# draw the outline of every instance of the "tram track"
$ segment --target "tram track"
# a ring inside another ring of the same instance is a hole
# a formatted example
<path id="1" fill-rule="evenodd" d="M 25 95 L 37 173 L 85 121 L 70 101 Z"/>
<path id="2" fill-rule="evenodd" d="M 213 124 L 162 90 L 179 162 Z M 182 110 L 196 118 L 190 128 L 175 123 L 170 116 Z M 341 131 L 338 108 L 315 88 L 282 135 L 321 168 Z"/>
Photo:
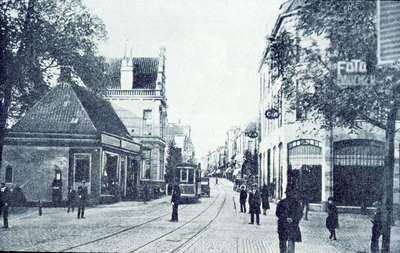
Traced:
<path id="1" fill-rule="evenodd" d="M 207 212 L 214 204 L 218 199 L 219 195 L 220 197 L 220 193 L 218 190 L 218 195 L 210 205 L 200 213 L 188 221 L 187 221 L 181 225 L 170 231 L 146 243 L 141 246 L 128 251 L 129 252 L 137 252 L 142 249 L 152 244 L 159 242 L 164 238 L 175 233 L 185 227 L 192 223 L 195 220 L 199 218 Z M 225 204 L 226 200 L 226 193 L 225 189 L 223 189 L 224 193 L 224 198 L 221 205 L 220 206 L 217 211 L 216 214 L 205 226 L 198 228 L 198 231 L 196 232 L 182 243 L 174 248 L 174 249 L 170 251 L 168 249 L 168 252 L 175 253 L 180 252 L 187 246 L 192 242 L 204 231 L 213 223 L 218 216 Z M 143 252 L 147 252 L 149 251 L 145 251 Z"/>
<path id="2" fill-rule="evenodd" d="M 138 224 L 100 237 L 86 242 L 80 243 L 58 251 L 61 252 L 68 252 L 81 251 L 85 251 L 92 246 L 96 249 L 96 244 L 100 245 L 102 244 L 106 244 L 107 241 L 122 235 L 123 234 L 129 234 L 129 232 L 135 231 L 135 229 L 156 223 L 160 220 L 170 215 L 171 213 L 170 211 L 146 221 Z M 155 243 L 159 242 L 163 239 L 187 226 L 195 220 L 198 219 L 212 207 L 220 197 L 220 191 L 218 191 L 218 195 L 214 199 L 206 208 L 186 222 L 154 238 L 134 248 L 126 249 L 126 248 L 120 251 L 127 252 L 139 252 L 143 249 Z M 199 228 L 197 232 L 187 240 L 174 248 L 171 252 L 178 252 L 196 238 L 202 232 L 207 229 L 218 216 L 224 205 L 225 205 L 226 195 L 225 189 L 223 189 L 224 193 L 225 191 L 224 198 L 221 205 L 218 209 L 215 216 L 204 226 Z M 180 214 L 184 213 L 187 208 L 193 205 L 183 205 L 180 209 Z"/>

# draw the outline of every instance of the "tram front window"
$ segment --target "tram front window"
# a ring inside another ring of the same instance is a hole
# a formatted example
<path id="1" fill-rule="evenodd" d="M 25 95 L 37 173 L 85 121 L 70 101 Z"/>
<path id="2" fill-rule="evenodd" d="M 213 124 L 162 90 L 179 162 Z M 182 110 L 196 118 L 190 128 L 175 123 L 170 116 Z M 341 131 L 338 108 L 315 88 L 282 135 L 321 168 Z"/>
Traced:
<path id="1" fill-rule="evenodd" d="M 189 171 L 189 175 L 188 182 L 189 184 L 193 184 L 194 182 L 194 170 L 189 170 L 188 173 Z"/>

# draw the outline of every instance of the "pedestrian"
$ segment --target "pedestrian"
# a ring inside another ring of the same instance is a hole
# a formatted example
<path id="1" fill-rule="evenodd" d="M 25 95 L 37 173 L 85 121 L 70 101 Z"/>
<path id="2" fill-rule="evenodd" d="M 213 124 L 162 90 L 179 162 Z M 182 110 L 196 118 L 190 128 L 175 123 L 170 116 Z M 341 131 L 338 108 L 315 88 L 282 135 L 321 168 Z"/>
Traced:
<path id="1" fill-rule="evenodd" d="M 215 180 L 216 183 L 214 184 L 218 185 L 218 177 L 216 177 L 216 182 Z"/>
<path id="2" fill-rule="evenodd" d="M 0 196 L 0 215 L 3 215 L 3 228 L 8 228 L 9 226 L 8 221 L 9 207 L 11 203 L 9 202 L 11 201 L 10 190 L 6 187 L 5 183 L 1 183 Z"/>
<path id="3" fill-rule="evenodd" d="M 375 212 L 373 217 L 371 221 L 373 225 L 372 229 L 371 246 L 371 253 L 376 253 L 380 252 L 379 247 L 379 239 L 382 234 L 383 224 L 382 217 L 381 202 L 377 201 L 373 203 L 373 207 L 375 208 Z"/>
<path id="4" fill-rule="evenodd" d="M 71 212 L 70 211 L 70 209 L 73 213 L 75 208 L 76 202 L 76 196 L 77 194 L 75 190 L 70 187 L 68 188 L 67 205 L 67 213 Z"/>
<path id="5" fill-rule="evenodd" d="M 246 213 L 246 203 L 247 197 L 246 186 L 244 185 L 242 185 L 241 188 L 239 201 L 240 203 L 240 209 L 241 211 L 239 212 L 243 212 Z"/>
<path id="6" fill-rule="evenodd" d="M 252 191 L 249 195 L 249 201 L 248 199 L 249 205 L 249 212 L 251 215 L 251 222 L 248 224 L 254 224 L 254 216 L 255 214 L 256 218 L 257 225 L 260 225 L 260 215 L 261 197 L 259 192 L 257 189 L 257 185 L 253 185 L 252 190 Z"/>
<path id="7" fill-rule="evenodd" d="M 276 215 L 278 218 L 278 232 L 280 253 L 295 253 L 295 242 L 301 242 L 301 234 L 299 226 L 299 223 L 303 215 L 303 208 L 300 202 L 297 198 L 296 194 L 296 190 L 292 187 L 288 187 L 286 191 L 286 198 L 282 199 L 278 204 L 276 210 Z"/>
<path id="8" fill-rule="evenodd" d="M 172 196 L 171 199 L 171 203 L 173 208 L 172 209 L 172 216 L 170 221 L 175 222 L 179 221 L 178 220 L 178 208 L 180 200 L 180 194 L 181 196 L 179 185 L 177 184 L 175 184 L 173 188 Z"/>
<path id="9" fill-rule="evenodd" d="M 337 240 L 336 236 L 335 229 L 339 227 L 338 218 L 338 211 L 336 205 L 333 200 L 333 197 L 329 197 L 328 200 L 327 208 L 328 210 L 328 215 L 326 219 L 326 226 L 328 229 L 330 233 L 329 239 Z"/>
<path id="10" fill-rule="evenodd" d="M 87 194 L 88 194 L 85 180 L 81 181 L 82 185 L 78 187 L 78 193 L 77 191 L 78 197 L 78 211 L 77 218 L 80 219 L 85 219 L 84 214 L 86 204 Z"/>
<path id="11" fill-rule="evenodd" d="M 269 192 L 268 187 L 264 184 L 261 192 L 262 206 L 263 211 L 263 215 L 266 215 L 266 212 L 269 208 L 270 210 L 269 199 Z"/>

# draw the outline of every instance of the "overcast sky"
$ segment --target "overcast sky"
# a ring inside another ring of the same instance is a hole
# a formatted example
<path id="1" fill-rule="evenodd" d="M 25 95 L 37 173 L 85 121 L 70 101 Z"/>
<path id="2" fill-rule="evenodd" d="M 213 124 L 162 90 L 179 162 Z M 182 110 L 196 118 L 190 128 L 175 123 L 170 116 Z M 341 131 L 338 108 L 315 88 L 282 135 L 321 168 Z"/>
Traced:
<path id="1" fill-rule="evenodd" d="M 107 57 L 123 57 L 126 43 L 128 48 L 128 56 L 131 48 L 133 57 L 158 57 L 160 46 L 166 46 L 166 88 L 168 121 L 176 124 L 180 118 L 181 123 L 192 127 L 192 141 L 195 146 L 197 159 L 225 144 L 224 143 L 228 129 L 232 126 L 243 126 L 247 121 L 258 117 L 259 89 L 259 79 L 258 70 L 261 57 L 266 45 L 265 35 L 270 34 L 279 12 L 279 7 L 285 0 L 83 0 L 83 3 L 102 19 L 106 26 L 108 34 L 108 42 L 100 44 L 100 53 Z"/>

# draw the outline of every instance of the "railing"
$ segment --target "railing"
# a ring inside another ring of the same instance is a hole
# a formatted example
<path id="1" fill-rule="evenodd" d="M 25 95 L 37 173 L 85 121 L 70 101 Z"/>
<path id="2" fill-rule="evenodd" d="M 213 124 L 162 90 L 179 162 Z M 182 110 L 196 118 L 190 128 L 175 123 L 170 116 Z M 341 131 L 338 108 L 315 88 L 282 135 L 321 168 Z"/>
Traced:
<path id="1" fill-rule="evenodd" d="M 107 96 L 148 96 L 146 97 L 153 96 L 162 96 L 161 90 L 145 89 L 138 89 L 128 90 L 114 89 L 111 89 L 107 90 Z"/>

